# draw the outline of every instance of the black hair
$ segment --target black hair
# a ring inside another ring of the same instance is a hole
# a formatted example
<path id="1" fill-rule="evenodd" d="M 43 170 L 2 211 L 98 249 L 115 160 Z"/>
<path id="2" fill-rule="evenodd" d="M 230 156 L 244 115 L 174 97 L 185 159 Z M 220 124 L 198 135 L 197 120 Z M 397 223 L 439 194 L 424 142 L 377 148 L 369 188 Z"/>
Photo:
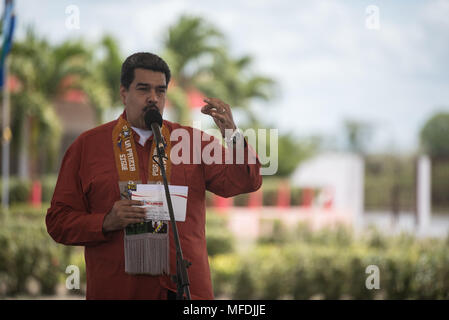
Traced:
<path id="1" fill-rule="evenodd" d="M 130 56 L 123 62 L 121 70 L 121 76 L 120 80 L 122 85 L 128 90 L 130 85 L 134 79 L 134 69 L 141 68 L 164 73 L 166 80 L 166 84 L 168 85 L 171 75 L 170 70 L 167 64 L 163 59 L 156 55 L 151 53 L 145 52 L 138 52 Z"/>

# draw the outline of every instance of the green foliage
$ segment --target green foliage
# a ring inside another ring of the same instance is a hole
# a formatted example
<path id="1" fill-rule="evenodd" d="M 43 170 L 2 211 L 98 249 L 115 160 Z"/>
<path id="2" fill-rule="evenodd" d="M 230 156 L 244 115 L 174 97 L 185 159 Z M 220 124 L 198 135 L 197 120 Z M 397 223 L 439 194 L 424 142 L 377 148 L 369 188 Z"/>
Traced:
<path id="1" fill-rule="evenodd" d="M 365 155 L 365 208 L 368 210 L 386 210 L 390 211 L 396 206 L 401 211 L 414 211 L 416 198 L 416 157 L 412 156 L 370 155 Z M 431 201 L 434 212 L 447 213 L 449 206 L 449 198 L 447 190 L 449 189 L 449 164 L 448 159 L 440 158 L 432 159 L 431 176 Z"/>
<path id="2" fill-rule="evenodd" d="M 182 15 L 176 22 L 168 28 L 162 44 L 163 48 L 162 56 L 168 63 L 176 83 L 176 87 L 171 87 L 167 94 L 176 111 L 176 121 L 186 124 L 190 121 L 190 117 L 186 94 L 193 89 L 197 89 L 207 96 L 217 97 L 234 107 L 244 109 L 250 120 L 252 127 L 258 120 L 248 107 L 252 99 L 270 100 L 273 96 L 274 80 L 256 73 L 252 69 L 253 58 L 247 54 L 240 57 L 232 57 L 224 35 L 214 24 L 201 17 L 186 15 Z"/>
<path id="3" fill-rule="evenodd" d="M 57 176 L 55 175 L 46 175 L 41 178 L 42 188 L 42 202 L 50 202 L 53 196 L 53 195 L 57 180 Z"/>
<path id="4" fill-rule="evenodd" d="M 57 285 L 60 281 L 65 269 L 68 264 L 72 248 L 56 244 L 49 236 L 44 225 L 45 210 L 30 209 L 27 211 L 20 207 L 11 209 L 7 219 L 4 212 L 1 213 L 0 218 L 2 225 L 0 232 L 0 295 L 8 296 L 27 293 L 26 283 L 31 279 L 35 279 L 38 283 L 40 288 L 40 294 L 53 294 Z"/>
<path id="5" fill-rule="evenodd" d="M 317 146 L 316 142 L 312 139 L 305 139 L 301 140 L 296 137 L 291 133 L 286 134 L 279 135 L 278 146 L 279 150 L 278 159 L 278 170 L 276 175 L 282 177 L 286 177 L 290 175 L 296 168 L 301 161 L 303 161 L 312 155 L 313 155 L 316 150 Z"/>
<path id="6" fill-rule="evenodd" d="M 28 179 L 21 179 L 17 177 L 11 177 L 9 181 L 9 186 L 10 194 L 9 192 L 10 202 L 11 205 L 24 204 L 28 203 L 31 193 L 32 181 Z M 51 201 L 56 183 L 57 179 L 56 175 L 47 175 L 41 177 L 40 182 L 41 182 L 42 202 L 46 203 Z M 4 184 L 0 184 L 0 191 L 2 188 Z M 25 210 L 27 210 L 25 206 Z"/>
<path id="7" fill-rule="evenodd" d="M 258 239 L 258 243 L 263 244 L 269 243 L 272 244 L 281 244 L 286 242 L 289 241 L 288 234 L 286 231 L 286 227 L 282 224 L 280 220 L 276 220 L 272 221 L 270 220 L 265 222 L 268 223 L 266 222 L 273 224 L 269 227 L 271 228 L 271 232 L 268 233 L 268 235 L 263 235 Z M 263 222 L 260 223 L 263 224 Z"/>
<path id="8" fill-rule="evenodd" d="M 229 296 L 233 295 L 234 286 L 233 283 L 235 277 L 238 277 L 240 258 L 236 255 L 230 253 L 223 254 L 215 255 L 212 259 L 210 256 L 208 260 L 213 261 L 215 267 L 221 272 L 212 272 L 211 277 L 214 284 L 214 289 L 216 296 L 218 292 L 219 295 Z M 216 291 L 218 287 L 218 291 Z"/>
<path id="9" fill-rule="evenodd" d="M 11 125 L 13 136 L 11 148 L 19 155 L 30 162 L 25 170 L 32 176 L 48 172 L 52 172 L 56 169 L 63 130 L 54 105 L 59 102 L 69 90 L 75 89 L 82 90 L 86 95 L 97 116 L 96 120 L 100 123 L 105 109 L 112 106 L 118 99 L 118 84 L 121 64 L 121 60 L 115 40 L 110 37 L 104 37 L 100 46 L 92 46 L 81 40 L 67 40 L 57 44 L 52 44 L 44 37 L 37 34 L 32 27 L 28 27 L 23 38 L 16 40 L 12 49 L 10 71 L 19 84 L 11 95 Z M 95 59 L 94 56 L 101 50 L 106 51 L 102 59 Z"/>
<path id="10" fill-rule="evenodd" d="M 426 122 L 421 130 L 420 134 L 421 142 L 425 152 L 426 152 L 433 158 L 445 158 L 449 157 L 449 141 L 447 138 L 449 135 L 449 113 L 445 112 L 439 112 L 434 115 Z"/>
<path id="11" fill-rule="evenodd" d="M 235 252 L 234 241 L 229 233 L 227 237 L 213 236 L 226 230 L 227 219 L 210 211 L 207 217 L 207 241 L 221 243 L 208 248 L 215 296 L 233 299 L 308 299 L 312 298 L 335 299 L 349 298 L 354 299 L 449 299 L 449 254 L 447 247 L 449 236 L 445 239 L 418 239 L 407 233 L 389 237 L 373 227 L 357 237 L 346 227 L 342 226 L 315 231 L 303 223 L 292 229 L 282 225 L 279 221 L 274 223 L 270 234 L 249 250 Z M 41 294 L 53 294 L 57 284 L 65 282 L 65 267 L 71 264 L 80 267 L 81 283 L 85 284 L 85 266 L 82 248 L 68 247 L 56 244 L 47 234 L 44 223 L 45 210 L 22 206 L 12 207 L 8 217 L 0 210 L 0 296 L 10 296 L 27 293 L 27 283 L 31 278 L 38 282 Z M 377 265 L 380 271 L 380 290 L 369 290 L 364 286 L 368 275 L 365 268 L 370 265 Z M 84 294 L 83 285 L 77 293 Z"/>
<path id="12" fill-rule="evenodd" d="M 448 159 L 435 159 L 432 161 L 431 184 L 431 200 L 433 212 L 439 211 L 448 213 L 449 203 L 449 196 L 448 192 L 449 188 L 449 163 Z"/>
<path id="13" fill-rule="evenodd" d="M 9 180 L 10 196 L 10 203 L 13 204 L 27 202 L 29 199 L 29 197 L 31 189 L 31 181 L 27 180 L 24 180 L 16 178 L 12 178 Z"/>
<path id="14" fill-rule="evenodd" d="M 213 230 L 207 232 L 207 248 L 209 256 L 213 256 L 217 254 L 227 253 L 228 252 L 232 252 L 234 248 L 234 242 L 231 233 L 225 229 L 226 230 Z"/>
<path id="15" fill-rule="evenodd" d="M 206 239 L 208 255 L 211 256 L 228 253 L 234 251 L 235 240 L 232 234 L 229 230 L 227 226 L 227 220 L 225 217 L 209 212 L 206 217 Z"/>
<path id="16" fill-rule="evenodd" d="M 260 158 L 263 167 L 273 166 L 273 163 L 265 163 L 269 160 L 272 162 L 277 160 L 277 170 L 274 175 L 277 177 L 285 178 L 291 175 L 300 163 L 315 154 L 319 147 L 321 142 L 315 137 L 298 137 L 291 132 L 283 133 L 279 132 L 276 140 L 270 131 L 265 138 L 258 136 L 252 146 L 257 147 L 259 158 L 261 154 L 265 155 L 264 158 Z"/>
<path id="17" fill-rule="evenodd" d="M 111 101 L 113 106 L 117 105 L 121 105 L 120 97 L 119 92 L 121 71 L 121 67 L 123 60 L 117 40 L 113 36 L 109 35 L 105 35 L 102 39 L 99 47 L 99 51 L 103 51 L 104 55 L 96 64 L 98 65 L 98 72 L 108 91 L 108 99 Z"/>
<path id="18" fill-rule="evenodd" d="M 387 155 L 366 155 L 365 158 L 365 208 L 368 210 L 391 210 L 396 207 L 403 211 L 407 211 L 414 210 L 415 204 L 415 157 L 402 157 Z"/>
<path id="19" fill-rule="evenodd" d="M 242 265 L 235 274 L 231 275 L 232 282 L 231 283 L 232 287 L 231 292 L 232 292 L 231 299 L 243 300 L 250 299 L 256 295 L 257 288 L 256 287 L 257 283 L 257 279 L 253 278 L 255 277 L 252 267 L 249 262 L 239 262 L 237 263 L 242 263 Z M 219 295 L 221 287 L 217 286 L 216 288 L 214 284 L 214 294 Z M 228 257 L 224 257 L 225 259 L 229 259 Z"/>
<path id="20" fill-rule="evenodd" d="M 417 239 L 407 233 L 396 236 L 388 236 L 372 228 L 361 236 L 356 237 L 344 226 L 314 232 L 306 225 L 302 224 L 292 231 L 284 230 L 284 239 L 280 242 L 275 234 L 280 232 L 273 229 L 272 241 L 261 241 L 252 249 L 238 254 L 230 253 L 210 258 L 215 295 L 227 297 L 231 299 L 309 299 L 314 298 L 333 299 L 449 299 L 449 285 L 447 265 L 449 258 L 445 240 L 427 239 Z M 368 275 L 365 268 L 370 265 L 379 266 L 380 276 L 380 290 L 368 290 L 365 285 Z M 232 262 L 232 268 L 225 261 Z"/>

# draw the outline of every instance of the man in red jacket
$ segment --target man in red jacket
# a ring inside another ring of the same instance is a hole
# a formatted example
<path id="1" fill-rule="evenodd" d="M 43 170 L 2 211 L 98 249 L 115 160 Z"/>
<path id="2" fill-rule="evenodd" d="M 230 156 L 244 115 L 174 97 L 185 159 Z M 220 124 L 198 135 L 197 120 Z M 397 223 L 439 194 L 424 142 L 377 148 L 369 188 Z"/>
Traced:
<path id="1" fill-rule="evenodd" d="M 144 115 L 147 110 L 153 108 L 163 114 L 167 88 L 170 78 L 169 66 L 159 57 L 149 53 L 136 53 L 127 58 L 122 66 L 120 93 L 125 110 L 118 119 L 85 132 L 78 137 L 65 154 L 50 207 L 47 212 L 46 221 L 48 232 L 55 241 L 67 245 L 81 245 L 85 247 L 86 276 L 87 280 L 87 299 L 166 299 L 176 293 L 176 285 L 170 278 L 170 274 L 176 274 L 175 246 L 171 229 L 167 221 L 146 221 L 144 208 L 138 207 L 142 202 L 126 198 L 126 189 L 136 183 L 161 183 L 161 175 L 151 156 L 154 152 L 153 133 L 145 126 Z M 168 155 L 180 142 L 194 147 L 182 149 L 191 151 L 186 161 L 175 161 L 169 157 L 165 165 L 169 184 L 189 187 L 185 221 L 176 223 L 185 260 L 193 263 L 188 270 L 192 299 L 213 299 L 213 295 L 205 236 L 205 191 L 208 190 L 222 197 L 231 197 L 242 193 L 253 192 L 261 186 L 260 163 L 255 152 L 247 143 L 235 125 L 229 105 L 216 98 L 208 98 L 202 112 L 212 117 L 219 128 L 230 150 L 239 145 L 244 147 L 244 160 L 230 163 L 225 156 L 218 155 L 219 161 L 204 161 L 205 150 L 214 150 L 209 154 L 216 160 L 217 153 L 226 154 L 225 149 L 217 140 L 196 129 L 164 120 L 161 131 L 167 145 Z M 161 266 L 148 273 L 132 271 L 140 257 L 132 249 L 132 235 L 128 234 L 129 227 L 137 224 L 146 225 L 149 247 L 160 245 Z M 171 134 L 180 130 L 187 133 L 188 141 L 174 140 Z M 164 247 L 168 258 L 164 266 Z"/>

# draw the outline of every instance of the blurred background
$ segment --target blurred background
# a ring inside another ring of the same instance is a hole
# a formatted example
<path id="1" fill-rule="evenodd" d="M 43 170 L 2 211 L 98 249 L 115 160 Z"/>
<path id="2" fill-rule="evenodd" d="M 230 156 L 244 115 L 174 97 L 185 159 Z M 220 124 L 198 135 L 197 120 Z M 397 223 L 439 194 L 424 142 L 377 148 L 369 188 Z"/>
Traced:
<path id="1" fill-rule="evenodd" d="M 253 147 L 277 164 L 276 174 L 264 176 L 262 188 L 256 192 L 226 199 L 207 192 L 207 241 L 215 295 L 220 299 L 441 299 L 449 298 L 449 108 L 449 0 L 395 2 L 389 1 L 228 1 L 224 2 L 196 1 L 30 1 L 3 2 L 1 71 L 2 76 L 2 207 L 0 217 L 0 298 L 81 299 L 86 294 L 83 248 L 58 246 L 45 231 L 45 215 L 51 199 L 64 152 L 81 132 L 117 118 L 124 108 L 119 99 L 120 70 L 122 61 L 133 52 L 148 51 L 162 56 L 169 64 L 173 77 L 169 87 L 165 118 L 188 125 L 198 120 L 203 129 L 214 128 L 214 123 L 199 111 L 206 96 L 218 97 L 231 105 L 236 123 L 242 129 L 278 129 L 277 141 L 269 139 Z M 81 289 L 66 289 L 66 268 L 70 264 L 81 269 Z M 378 285 L 371 285 L 371 265 L 378 267 Z"/>

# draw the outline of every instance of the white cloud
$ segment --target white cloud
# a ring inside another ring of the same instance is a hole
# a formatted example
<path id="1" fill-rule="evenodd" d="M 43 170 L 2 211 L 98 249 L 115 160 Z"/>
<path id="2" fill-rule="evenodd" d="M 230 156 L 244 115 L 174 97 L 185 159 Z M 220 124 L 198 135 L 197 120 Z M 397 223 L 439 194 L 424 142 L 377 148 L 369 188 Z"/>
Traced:
<path id="1" fill-rule="evenodd" d="M 445 0 L 437 0 L 435 1 L 427 2 L 422 12 L 422 16 L 428 24 L 440 28 L 444 29 L 445 31 L 449 31 L 449 1 Z"/>

